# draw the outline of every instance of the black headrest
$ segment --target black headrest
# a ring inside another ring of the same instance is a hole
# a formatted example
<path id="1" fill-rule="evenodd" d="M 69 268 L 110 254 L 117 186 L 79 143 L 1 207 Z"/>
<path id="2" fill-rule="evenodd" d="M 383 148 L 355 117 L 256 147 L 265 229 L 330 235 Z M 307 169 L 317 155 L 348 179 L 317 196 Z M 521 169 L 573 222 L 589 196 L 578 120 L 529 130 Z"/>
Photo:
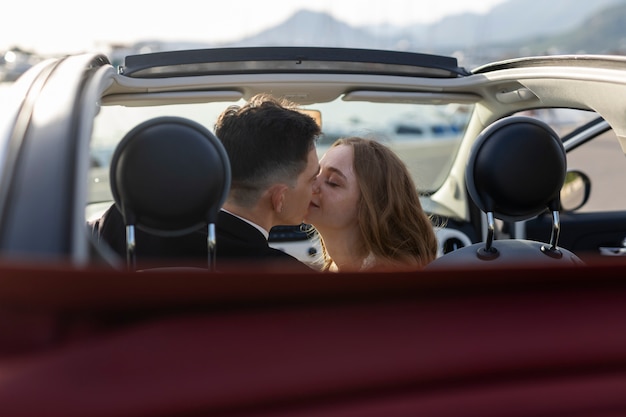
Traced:
<path id="1" fill-rule="evenodd" d="M 475 142 L 466 170 L 466 184 L 471 198 L 482 211 L 493 213 L 495 217 L 507 221 L 520 221 L 536 216 L 548 208 L 552 211 L 559 210 L 560 202 L 560 191 L 564 182 L 566 171 L 566 154 L 561 141 L 552 128 L 540 120 L 523 116 L 512 116 L 497 121 L 482 131 Z"/>
<path id="2" fill-rule="evenodd" d="M 191 120 L 178 117 L 159 117 L 141 123 L 125 135 L 115 150 L 110 167 L 110 183 L 115 203 L 123 214 L 126 225 L 132 224 L 147 232 L 163 236 L 179 236 L 190 232 L 208 223 L 215 223 L 218 212 L 225 200 L 230 187 L 231 175 L 228 157 L 220 141 L 205 127 Z"/>

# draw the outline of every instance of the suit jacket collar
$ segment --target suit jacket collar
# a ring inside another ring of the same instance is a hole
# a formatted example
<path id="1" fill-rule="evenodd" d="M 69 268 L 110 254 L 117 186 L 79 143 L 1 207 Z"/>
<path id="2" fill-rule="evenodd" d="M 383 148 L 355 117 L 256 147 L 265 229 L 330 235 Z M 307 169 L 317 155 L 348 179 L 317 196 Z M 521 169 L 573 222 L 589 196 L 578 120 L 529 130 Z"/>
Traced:
<path id="1" fill-rule="evenodd" d="M 246 223 L 254 227 L 261 232 L 264 236 L 267 241 L 269 238 L 269 231 L 268 231 L 261 226 L 250 220 L 244 218 L 223 208 L 222 207 L 221 211 L 226 213 L 241 220 Z"/>

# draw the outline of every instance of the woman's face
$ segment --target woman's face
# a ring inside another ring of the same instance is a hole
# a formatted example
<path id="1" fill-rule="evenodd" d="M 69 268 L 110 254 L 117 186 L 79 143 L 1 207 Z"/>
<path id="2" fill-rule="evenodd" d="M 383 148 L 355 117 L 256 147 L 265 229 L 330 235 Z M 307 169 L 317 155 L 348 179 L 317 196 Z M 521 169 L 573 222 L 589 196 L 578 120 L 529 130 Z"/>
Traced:
<path id="1" fill-rule="evenodd" d="M 353 163 L 354 156 L 352 147 L 348 145 L 341 145 L 330 148 L 320 160 L 320 171 L 314 183 L 313 194 L 307 217 L 305 221 L 315 226 L 321 233 L 325 231 L 349 229 L 357 226 L 357 206 L 360 195 L 356 176 L 354 172 Z"/>

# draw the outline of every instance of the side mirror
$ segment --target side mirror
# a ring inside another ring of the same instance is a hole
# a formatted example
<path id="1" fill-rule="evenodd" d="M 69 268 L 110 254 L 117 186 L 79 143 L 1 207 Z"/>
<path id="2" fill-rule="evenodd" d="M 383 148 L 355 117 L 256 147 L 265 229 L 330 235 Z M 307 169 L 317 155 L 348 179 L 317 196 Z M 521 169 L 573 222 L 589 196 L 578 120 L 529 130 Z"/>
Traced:
<path id="1" fill-rule="evenodd" d="M 560 193 L 561 206 L 561 210 L 565 212 L 572 212 L 582 207 L 589 199 L 591 188 L 591 182 L 588 176 L 581 171 L 575 170 L 567 171 L 564 183 Z"/>

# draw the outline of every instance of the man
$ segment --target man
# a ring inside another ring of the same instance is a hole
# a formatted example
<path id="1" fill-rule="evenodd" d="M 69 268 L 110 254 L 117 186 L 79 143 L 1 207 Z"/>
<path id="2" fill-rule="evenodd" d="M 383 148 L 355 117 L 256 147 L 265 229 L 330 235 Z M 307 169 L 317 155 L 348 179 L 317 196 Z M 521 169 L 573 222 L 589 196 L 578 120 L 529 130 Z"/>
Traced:
<path id="1" fill-rule="evenodd" d="M 315 145 L 321 129 L 314 119 L 300 111 L 293 103 L 266 95 L 258 95 L 242 106 L 231 106 L 220 115 L 215 126 L 215 134 L 223 144 L 229 158 L 231 167 L 231 186 L 229 194 L 216 223 L 216 271 L 250 268 L 255 271 L 312 272 L 311 268 L 285 252 L 270 247 L 267 241 L 271 227 L 278 225 L 298 225 L 302 223 L 311 201 L 313 183 L 320 168 Z M 137 264 L 154 267 L 174 265 L 181 260 L 194 266 L 206 265 L 207 253 L 206 227 L 181 237 L 162 237 L 152 235 L 137 229 Z M 89 223 L 97 240 L 104 241 L 121 257 L 125 257 L 126 247 L 124 219 L 116 206 L 112 205 L 99 220 Z"/>
<path id="2" fill-rule="evenodd" d="M 313 118 L 299 111 L 293 103 L 266 95 L 258 95 L 242 106 L 230 106 L 219 117 L 215 126 L 215 133 L 225 147 L 231 166 L 231 190 L 216 223 L 217 241 L 217 268 L 226 267 L 243 258 L 254 259 L 257 266 L 275 265 L 277 269 L 286 268 L 303 270 L 303 264 L 284 252 L 270 247 L 267 241 L 270 229 L 277 225 L 297 225 L 302 223 L 310 204 L 313 184 L 319 170 L 319 164 L 315 144 L 320 132 L 319 126 Z"/>

